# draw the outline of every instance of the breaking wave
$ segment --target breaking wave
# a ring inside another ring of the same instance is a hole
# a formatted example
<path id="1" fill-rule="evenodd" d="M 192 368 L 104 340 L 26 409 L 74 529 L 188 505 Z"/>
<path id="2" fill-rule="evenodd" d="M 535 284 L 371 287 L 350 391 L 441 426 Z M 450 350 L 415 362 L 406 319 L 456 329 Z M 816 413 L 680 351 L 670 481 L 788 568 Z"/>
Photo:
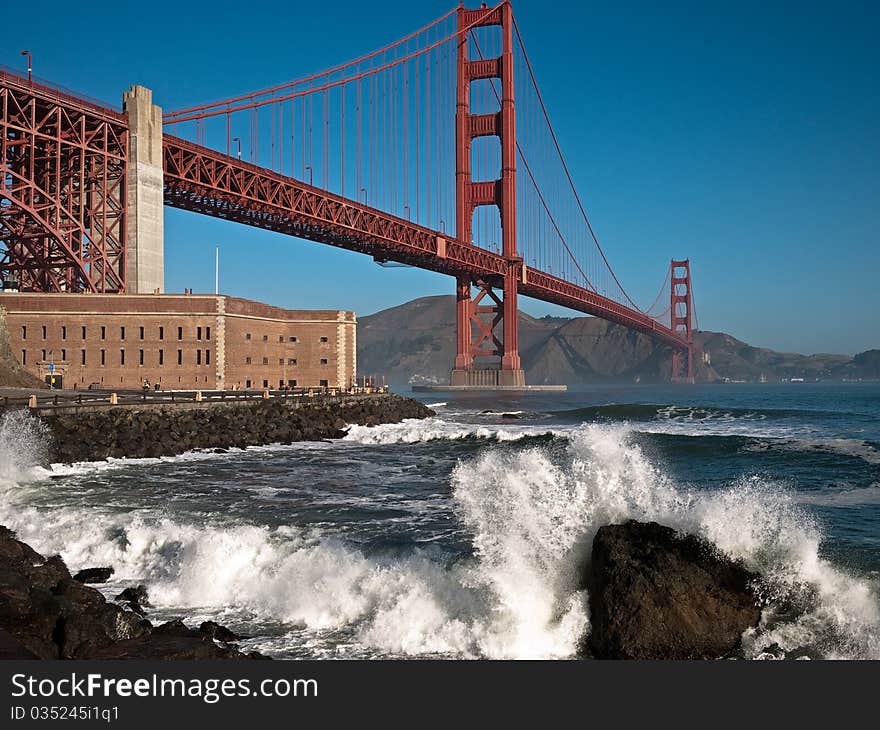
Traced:
<path id="1" fill-rule="evenodd" d="M 746 657 L 785 656 L 880 658 L 880 607 L 875 583 L 842 571 L 820 556 L 821 529 L 782 485 L 755 478 L 743 480 L 716 491 L 699 491 L 677 483 L 652 464 L 623 425 L 591 425 L 571 431 L 565 449 L 488 447 L 455 468 L 451 476 L 453 508 L 472 545 L 467 554 L 452 554 L 437 546 L 375 555 L 317 528 L 277 527 L 231 520 L 216 512 L 188 522 L 157 507 L 129 512 L 83 501 L 77 506 L 47 506 L 36 498 L 55 486 L 36 466 L 43 457 L 45 437 L 34 418 L 6 415 L 0 425 L 0 520 L 42 553 L 61 553 L 71 568 L 112 564 L 119 579 L 146 582 L 152 601 L 163 610 L 187 609 L 208 614 L 232 610 L 244 612 L 254 623 L 279 622 L 287 627 L 289 642 L 343 633 L 354 656 L 573 657 L 588 625 L 586 594 L 579 588 L 578 568 L 598 527 L 630 518 L 656 521 L 703 536 L 766 577 L 765 594 L 771 602 L 758 629 L 744 637 Z"/>
<path id="2" fill-rule="evenodd" d="M 502 442 L 519 440 L 531 436 L 538 436 L 550 434 L 563 436 L 568 432 L 563 429 L 554 430 L 546 427 L 522 426 L 502 426 L 459 423 L 434 417 L 425 419 L 406 419 L 399 423 L 374 426 L 351 425 L 342 441 L 367 445 L 380 445 L 418 443 L 441 440 L 462 440 L 469 439 Z"/>

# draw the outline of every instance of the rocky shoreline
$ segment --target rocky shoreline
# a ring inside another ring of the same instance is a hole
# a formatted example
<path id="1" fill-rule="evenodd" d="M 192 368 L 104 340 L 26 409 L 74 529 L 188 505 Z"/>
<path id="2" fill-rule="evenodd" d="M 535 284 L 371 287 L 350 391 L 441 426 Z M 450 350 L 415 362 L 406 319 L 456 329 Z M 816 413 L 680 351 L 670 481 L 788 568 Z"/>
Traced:
<path id="1" fill-rule="evenodd" d="M 108 601 L 100 591 L 78 579 L 88 579 L 82 573 L 72 576 L 60 556 L 44 557 L 16 538 L 11 530 L 0 525 L 0 659 L 142 659 L 163 660 L 266 659 L 256 652 L 245 653 L 238 648 L 239 637 L 228 629 L 212 622 L 204 622 L 197 629 L 188 627 L 180 619 L 155 626 L 142 613 L 148 601 L 144 587 L 131 587 L 117 596 L 117 602 Z M 109 569 L 97 569 L 108 575 Z"/>
<path id="2" fill-rule="evenodd" d="M 709 542 L 655 523 L 630 522 L 601 527 L 593 540 L 592 551 L 581 567 L 581 583 L 589 593 L 591 628 L 582 641 L 580 658 L 607 659 L 713 659 L 738 657 L 743 634 L 758 627 L 762 608 L 756 592 L 761 578 L 718 552 Z M 209 621 L 194 629 L 179 619 L 154 626 L 146 617 L 150 599 L 144 586 L 129 585 L 111 601 L 88 583 L 105 583 L 113 573 L 112 567 L 87 568 L 72 576 L 60 556 L 45 558 L 0 525 L 0 658 L 201 660 L 206 659 L 264 659 L 258 652 L 245 653 L 237 645 L 241 638 L 227 628 Z"/>
<path id="3" fill-rule="evenodd" d="M 419 402 L 392 394 L 383 393 L 329 398 L 263 399 L 252 401 L 189 403 L 61 409 L 41 416 L 51 432 L 50 461 L 58 463 L 102 460 L 108 458 L 144 458 L 177 455 L 191 450 L 241 448 L 266 444 L 342 438 L 347 424 L 375 425 L 431 416 L 434 412 Z"/>

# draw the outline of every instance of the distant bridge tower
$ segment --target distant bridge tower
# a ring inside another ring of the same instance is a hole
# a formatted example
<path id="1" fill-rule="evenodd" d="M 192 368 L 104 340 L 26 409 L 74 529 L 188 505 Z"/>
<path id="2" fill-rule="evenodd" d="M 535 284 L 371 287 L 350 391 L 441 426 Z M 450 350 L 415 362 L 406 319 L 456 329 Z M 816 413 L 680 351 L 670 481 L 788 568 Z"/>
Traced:
<path id="1" fill-rule="evenodd" d="M 494 280 L 468 276 L 457 276 L 457 353 L 451 380 L 452 385 L 499 385 L 520 386 L 526 384 L 518 350 L 517 305 L 518 283 L 523 274 L 523 263 L 517 252 L 516 215 L 516 141 L 514 96 L 513 21 L 511 4 L 507 3 L 495 10 L 458 8 L 458 44 L 456 134 L 456 235 L 459 240 L 469 242 L 473 240 L 473 217 L 476 206 L 498 206 L 502 230 L 502 252 L 508 266 L 505 275 Z M 501 144 L 501 180 L 475 182 L 472 177 L 471 152 L 473 139 L 482 136 L 498 136 Z M 500 26 L 503 40 L 502 55 L 497 59 L 468 60 L 468 29 L 472 26 Z M 497 114 L 471 114 L 470 93 L 472 81 L 497 78 L 501 81 L 501 111 Z M 474 369 L 474 358 L 500 356 L 500 367 L 496 369 Z M 472 297 L 472 285 L 478 289 L 477 297 Z M 501 334 L 495 330 L 501 324 Z"/>
<path id="2" fill-rule="evenodd" d="M 693 369 L 693 335 L 692 328 L 693 306 L 689 260 L 671 260 L 670 279 L 670 303 L 671 323 L 673 331 L 686 341 L 688 347 L 683 350 L 673 349 L 671 381 L 689 384 L 694 382 Z"/>

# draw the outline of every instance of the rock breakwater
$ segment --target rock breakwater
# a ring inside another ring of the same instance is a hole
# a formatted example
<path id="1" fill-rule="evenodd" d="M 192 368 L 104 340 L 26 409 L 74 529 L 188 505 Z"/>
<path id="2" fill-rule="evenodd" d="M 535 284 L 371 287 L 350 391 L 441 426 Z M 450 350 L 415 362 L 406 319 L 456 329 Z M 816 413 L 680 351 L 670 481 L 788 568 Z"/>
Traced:
<path id="1" fill-rule="evenodd" d="M 349 424 L 375 425 L 434 415 L 433 411 L 416 401 L 391 394 L 370 394 L 330 398 L 262 399 L 255 401 L 220 402 L 62 409 L 42 416 L 52 432 L 51 461 L 63 463 L 100 460 L 108 458 L 145 458 L 176 455 L 190 450 L 236 448 L 268 444 L 341 438 Z"/>

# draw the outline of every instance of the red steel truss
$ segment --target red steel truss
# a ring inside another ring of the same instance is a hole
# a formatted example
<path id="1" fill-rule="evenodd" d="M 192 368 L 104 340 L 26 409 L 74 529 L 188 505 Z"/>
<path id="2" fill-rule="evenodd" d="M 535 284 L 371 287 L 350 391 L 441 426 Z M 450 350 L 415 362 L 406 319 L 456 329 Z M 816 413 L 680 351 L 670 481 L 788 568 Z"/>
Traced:
<path id="1" fill-rule="evenodd" d="M 128 154 L 128 126 L 124 116 L 51 88 L 0 71 L 0 272 L 4 279 L 17 280 L 22 291 L 59 292 L 121 292 L 125 290 L 125 184 Z"/>
<path id="2" fill-rule="evenodd" d="M 517 254 L 516 207 L 516 161 L 517 155 L 515 121 L 513 65 L 513 19 L 511 5 L 507 3 L 493 9 L 468 10 L 462 7 L 458 8 L 458 27 L 456 131 L 456 230 L 459 240 L 471 242 L 475 207 L 487 205 L 497 207 L 500 214 L 503 255 L 506 267 L 500 289 L 503 293 L 503 301 L 495 294 L 490 283 L 475 279 L 459 278 L 457 284 L 457 351 L 453 376 L 454 384 L 468 384 L 466 372 L 473 369 L 475 357 L 500 355 L 501 384 L 524 385 L 518 346 L 517 304 L 518 284 L 522 277 L 522 260 Z M 501 150 L 501 177 L 497 180 L 475 182 L 472 177 L 472 145 L 475 137 L 498 136 Z M 503 49 L 500 58 L 474 61 L 468 59 L 468 32 L 472 27 L 501 26 Z M 500 112 L 496 114 L 471 114 L 470 94 L 472 81 L 498 78 L 501 87 Z M 488 292 L 496 306 L 482 308 L 478 303 Z M 470 301 L 471 280 L 480 288 L 476 300 Z M 481 349 L 483 341 L 491 339 L 495 346 L 492 350 Z M 491 314 L 491 321 L 478 317 L 478 313 Z M 503 332 L 501 340 L 495 330 L 499 323 Z"/>
<path id="3" fill-rule="evenodd" d="M 380 261 L 396 261 L 502 289 L 509 262 L 505 257 L 463 242 L 361 203 L 338 196 L 294 179 L 196 144 L 166 135 L 164 139 L 164 177 L 166 205 L 201 213 L 367 254 Z M 686 342 L 672 330 L 643 313 L 629 308 L 594 292 L 541 271 L 521 266 L 518 293 L 603 318 L 650 335 L 659 341 L 676 348 L 686 347 Z"/>
<path id="4" fill-rule="evenodd" d="M 311 164 L 308 183 L 232 156 L 228 113 L 226 154 L 173 136 L 163 136 L 164 204 L 370 255 L 379 262 L 394 261 L 453 276 L 457 284 L 457 353 L 455 367 L 464 382 L 491 384 L 486 371 L 474 371 L 474 358 L 493 357 L 501 361 L 496 384 L 522 385 L 517 332 L 517 297 L 523 295 L 599 317 L 646 334 L 673 349 L 673 381 L 693 381 L 693 306 L 689 261 L 673 261 L 670 270 L 670 323 L 627 305 L 598 293 L 584 273 L 578 284 L 549 271 L 559 271 L 552 256 L 527 267 L 519 252 L 535 251 L 535 233 L 517 225 L 517 144 L 512 54 L 515 26 L 509 1 L 492 8 L 457 9 L 457 28 L 447 40 L 458 43 L 455 164 L 456 236 L 437 231 L 443 220 L 422 219 L 426 226 L 410 220 L 410 199 L 404 195 L 406 219 L 368 204 L 365 184 L 354 199 L 311 185 Z M 0 69 L 0 278 L 17 280 L 22 291 L 65 292 L 124 292 L 126 288 L 126 177 L 129 155 L 129 129 L 124 115 Z M 500 252 L 473 243 L 474 212 L 482 206 L 497 206 L 501 227 Z M 500 145 L 500 177 L 486 181 L 472 165 L 472 146 L 478 137 L 498 137 Z M 468 59 L 466 39 L 472 28 L 500 25 L 502 44 L 498 58 Z M 497 113 L 471 113 L 471 83 L 490 79 L 499 91 Z M 542 195 L 523 156 L 522 170 Z M 553 226 L 570 256 L 575 257 L 552 218 Z M 364 136 L 359 134 L 355 145 L 358 157 Z M 403 103 L 404 113 L 420 106 Z"/>
<path id="5" fill-rule="evenodd" d="M 693 382 L 693 336 L 692 329 L 693 303 L 689 259 L 672 261 L 670 267 L 670 309 L 672 330 L 686 345 L 685 350 L 675 350 L 673 354 L 671 378 L 673 382 Z"/>

